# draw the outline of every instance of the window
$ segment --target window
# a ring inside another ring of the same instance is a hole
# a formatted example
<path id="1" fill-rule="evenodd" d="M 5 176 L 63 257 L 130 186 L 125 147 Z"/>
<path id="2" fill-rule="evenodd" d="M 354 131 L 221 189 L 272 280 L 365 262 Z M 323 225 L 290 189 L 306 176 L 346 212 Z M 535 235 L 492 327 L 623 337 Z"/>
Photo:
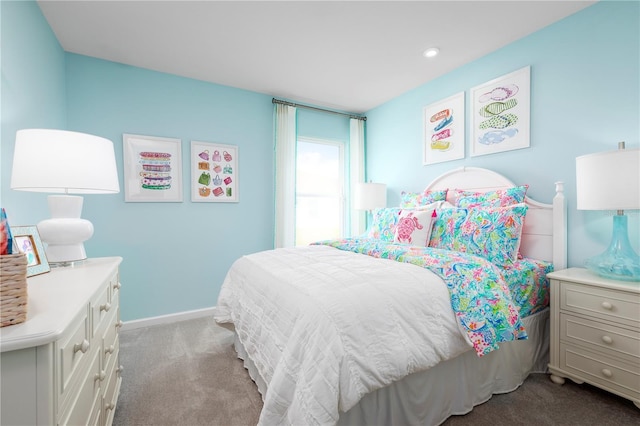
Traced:
<path id="1" fill-rule="evenodd" d="M 296 167 L 296 214 L 295 245 L 305 245 L 320 240 L 338 238 L 345 235 L 345 229 L 344 184 L 345 176 L 344 143 L 317 139 L 299 138 L 297 142 Z"/>

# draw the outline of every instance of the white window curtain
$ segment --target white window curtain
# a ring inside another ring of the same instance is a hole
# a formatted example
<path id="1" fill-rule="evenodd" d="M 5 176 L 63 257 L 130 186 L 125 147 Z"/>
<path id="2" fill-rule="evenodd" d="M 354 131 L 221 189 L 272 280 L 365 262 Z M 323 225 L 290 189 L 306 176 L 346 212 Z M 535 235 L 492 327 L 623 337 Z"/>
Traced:
<path id="1" fill-rule="evenodd" d="M 358 236 L 365 232 L 366 228 L 366 212 L 361 210 L 357 210 L 353 208 L 353 200 L 354 190 L 357 183 L 365 182 L 365 121 L 360 119 L 350 118 L 350 139 L 349 143 L 350 171 L 349 175 L 350 179 L 350 197 L 351 201 L 350 206 L 350 228 L 351 236 Z"/>
<path id="2" fill-rule="evenodd" d="M 295 246 L 295 204 L 296 184 L 295 180 L 296 172 L 296 141 L 297 137 L 296 120 L 296 107 L 276 103 L 274 112 L 275 118 L 275 229 L 274 248 L 291 247 Z"/>

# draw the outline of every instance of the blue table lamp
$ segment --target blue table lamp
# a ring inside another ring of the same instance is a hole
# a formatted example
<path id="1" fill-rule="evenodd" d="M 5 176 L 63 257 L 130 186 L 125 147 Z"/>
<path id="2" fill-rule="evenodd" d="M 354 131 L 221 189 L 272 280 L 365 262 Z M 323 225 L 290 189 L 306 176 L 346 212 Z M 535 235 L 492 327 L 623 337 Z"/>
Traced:
<path id="1" fill-rule="evenodd" d="M 628 228 L 628 217 L 624 214 L 624 210 L 635 210 L 640 209 L 640 149 L 625 149 L 624 142 L 620 142 L 618 150 L 585 155 L 576 158 L 577 209 L 582 210 L 613 210 L 617 212 L 613 217 L 613 233 L 610 245 L 603 253 L 587 260 L 585 264 L 586 268 L 601 276 L 611 279 L 629 281 L 640 281 L 640 257 L 634 250 L 629 239 Z"/>

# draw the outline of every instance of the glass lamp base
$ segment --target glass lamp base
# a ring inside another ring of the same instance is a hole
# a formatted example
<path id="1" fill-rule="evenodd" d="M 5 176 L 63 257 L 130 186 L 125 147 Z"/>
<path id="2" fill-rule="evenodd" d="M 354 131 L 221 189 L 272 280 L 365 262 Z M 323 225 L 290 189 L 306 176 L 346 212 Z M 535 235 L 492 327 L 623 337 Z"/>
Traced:
<path id="1" fill-rule="evenodd" d="M 627 227 L 627 216 L 623 215 L 617 215 L 613 217 L 613 232 L 611 244 L 605 252 L 589 259 L 585 263 L 585 267 L 595 273 L 599 275 L 610 279 L 628 281 L 636 281 L 640 282 L 640 257 L 633 249 L 629 241 Z"/>

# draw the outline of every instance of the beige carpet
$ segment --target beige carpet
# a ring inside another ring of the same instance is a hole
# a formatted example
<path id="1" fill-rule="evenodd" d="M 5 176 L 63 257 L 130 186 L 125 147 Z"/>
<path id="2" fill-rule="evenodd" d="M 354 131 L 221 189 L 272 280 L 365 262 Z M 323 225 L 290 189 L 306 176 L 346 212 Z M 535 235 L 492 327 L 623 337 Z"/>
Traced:
<path id="1" fill-rule="evenodd" d="M 124 367 L 123 382 L 113 425 L 143 425 L 154 426 L 169 425 L 192 426 L 200 425 L 225 426 L 256 425 L 263 402 L 257 390 L 232 347 L 233 334 L 215 323 L 212 318 L 202 318 L 169 324 L 121 332 L 120 349 L 120 362 Z M 577 425 L 584 426 L 591 425 L 606 426 L 640 425 L 640 411 L 631 402 L 588 385 L 578 385 L 570 381 L 562 386 L 554 385 L 545 374 L 532 374 L 519 389 L 509 394 L 497 395 L 465 416 L 453 416 L 445 422 L 446 426 L 469 425 Z"/>

